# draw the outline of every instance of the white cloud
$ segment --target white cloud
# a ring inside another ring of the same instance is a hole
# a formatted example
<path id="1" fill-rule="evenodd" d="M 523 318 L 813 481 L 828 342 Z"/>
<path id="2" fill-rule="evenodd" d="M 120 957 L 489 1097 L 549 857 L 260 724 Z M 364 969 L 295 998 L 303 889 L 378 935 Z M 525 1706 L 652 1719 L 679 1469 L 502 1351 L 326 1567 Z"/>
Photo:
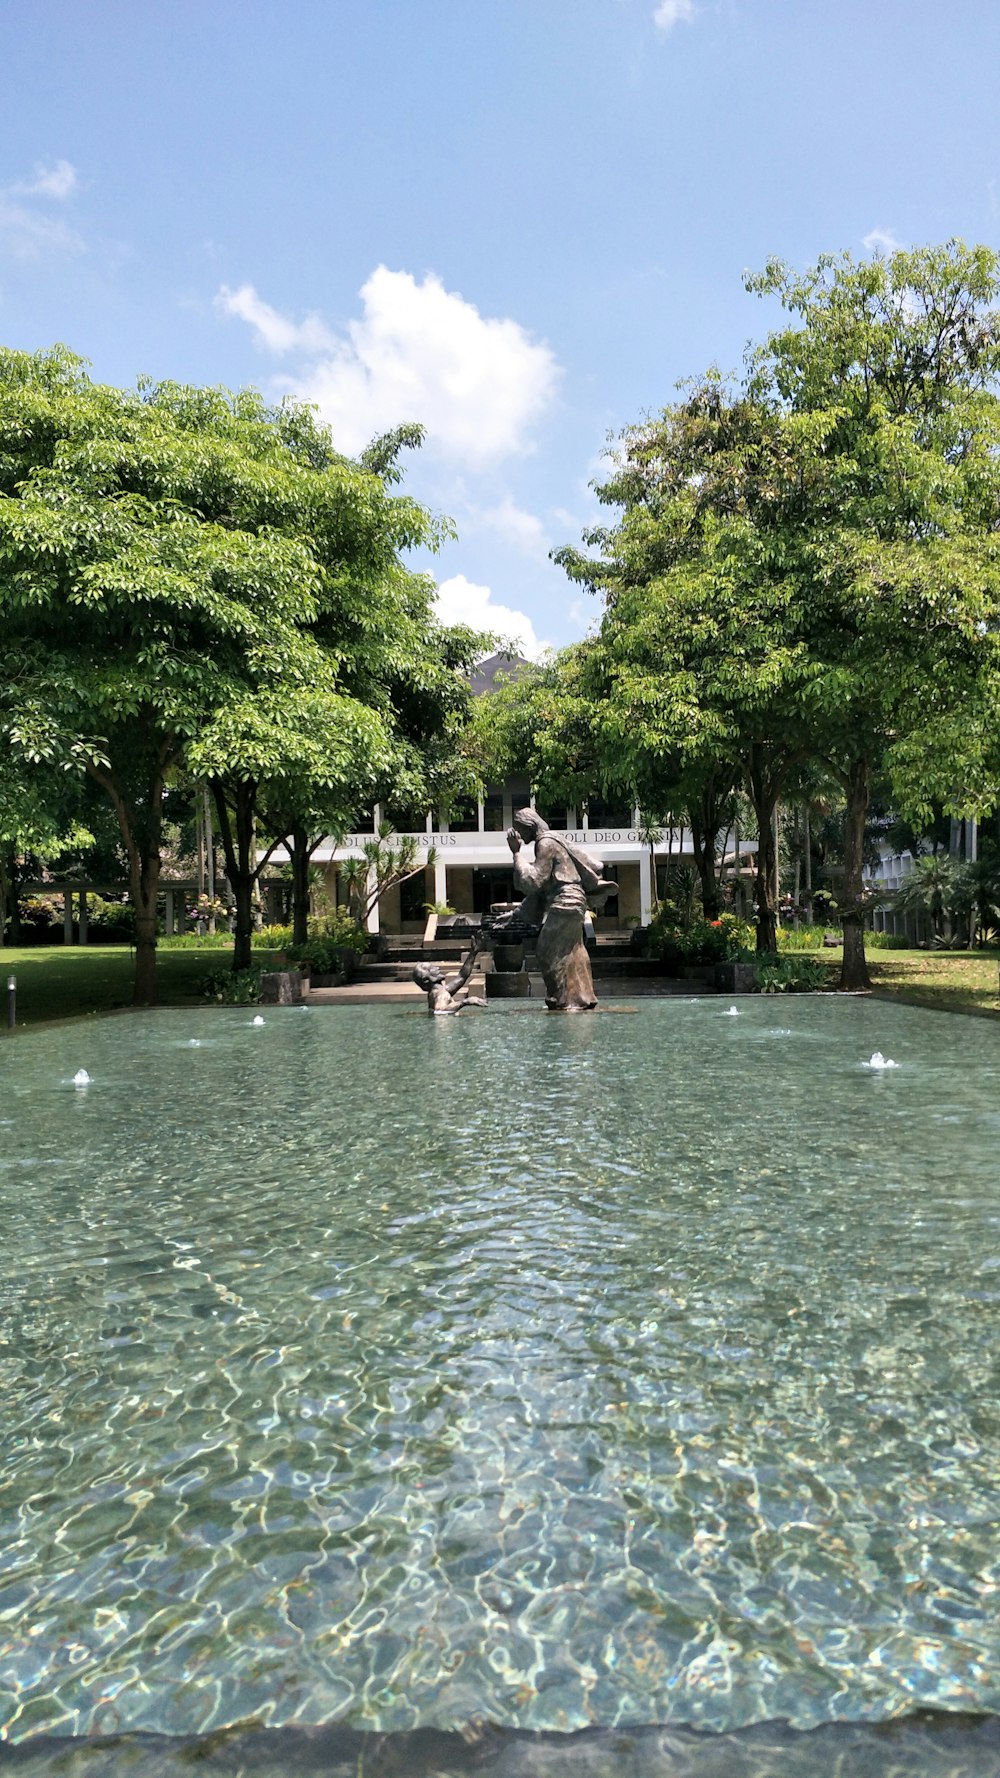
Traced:
<path id="1" fill-rule="evenodd" d="M 219 292 L 218 305 L 252 324 L 261 342 L 277 353 L 297 349 L 314 359 L 284 385 L 301 399 L 316 403 L 339 448 L 353 456 L 377 435 L 405 421 L 418 421 L 427 428 L 429 447 L 472 468 L 531 448 L 530 430 L 553 397 L 558 371 L 553 352 L 513 320 L 489 318 L 430 273 L 420 283 L 410 274 L 378 266 L 361 289 L 362 312 L 339 338 L 327 332 L 314 316 L 297 325 L 263 302 L 251 286 Z"/>
<path id="2" fill-rule="evenodd" d="M 863 246 L 868 252 L 881 254 L 885 253 L 890 254 L 903 250 L 903 245 L 889 229 L 874 228 L 863 239 Z"/>
<path id="3" fill-rule="evenodd" d="M 33 179 L 13 182 L 0 188 L 0 245 L 16 260 L 34 260 L 49 252 L 76 253 L 84 250 L 84 243 L 78 234 L 59 218 L 54 218 L 30 199 L 43 198 L 64 200 L 77 190 L 77 173 L 68 161 L 60 160 L 51 169 L 37 164 Z"/>
<path id="4" fill-rule="evenodd" d="M 32 180 L 19 182 L 7 189 L 24 196 L 35 196 L 64 200 L 73 194 L 78 188 L 78 179 L 75 167 L 65 159 L 59 159 L 51 168 L 37 162 Z"/>
<path id="5" fill-rule="evenodd" d="M 293 350 L 320 351 L 336 347 L 336 341 L 318 317 L 312 314 L 296 325 L 260 298 L 252 285 L 244 284 L 234 291 L 223 285 L 215 297 L 216 306 L 224 313 L 242 319 L 254 329 L 260 346 L 278 356 Z"/>
<path id="6" fill-rule="evenodd" d="M 531 558 L 547 562 L 551 545 L 545 526 L 538 516 L 520 507 L 507 494 L 497 505 L 490 507 L 470 507 L 467 520 L 469 529 L 488 530 L 500 537 L 503 541 Z"/>
<path id="7" fill-rule="evenodd" d="M 692 0 L 660 0 L 653 15 L 655 25 L 666 34 L 678 23 L 692 22 L 697 13 Z"/>
<path id="8" fill-rule="evenodd" d="M 438 619 L 445 624 L 465 624 L 477 630 L 489 631 L 515 644 L 518 652 L 531 659 L 537 659 L 550 645 L 539 640 L 530 619 L 525 613 L 495 602 L 490 587 L 471 582 L 461 573 L 441 582 L 437 592 L 436 607 Z"/>

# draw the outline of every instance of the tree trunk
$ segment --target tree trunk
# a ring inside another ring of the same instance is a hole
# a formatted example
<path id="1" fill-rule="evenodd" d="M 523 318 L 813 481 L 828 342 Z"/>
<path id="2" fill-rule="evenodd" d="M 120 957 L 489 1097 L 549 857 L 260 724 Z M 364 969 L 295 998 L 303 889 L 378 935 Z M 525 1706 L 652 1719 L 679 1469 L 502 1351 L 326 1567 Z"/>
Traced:
<path id="1" fill-rule="evenodd" d="M 153 1005 L 156 1000 L 157 909 L 161 859 L 158 846 L 155 851 L 146 851 L 144 856 L 136 847 L 130 851 L 130 890 L 134 908 L 136 961 L 133 998 L 134 1005 Z"/>
<path id="2" fill-rule="evenodd" d="M 865 825 L 869 803 L 871 772 L 869 759 L 863 758 L 851 762 L 846 781 L 847 803 L 845 819 L 844 874 L 843 904 L 841 912 L 843 931 L 843 962 L 839 986 L 842 991 L 870 990 L 871 984 L 865 956 L 863 910 L 863 861 Z"/>
<path id="3" fill-rule="evenodd" d="M 757 866 L 754 890 L 756 926 L 756 949 L 758 953 L 777 954 L 777 919 L 773 893 L 776 876 L 776 859 L 774 813 L 781 783 L 768 768 L 761 749 L 755 744 L 751 749 L 748 773 L 748 788 L 754 807 L 758 830 Z"/>
<path id="4" fill-rule="evenodd" d="M 162 803 L 166 771 L 173 758 L 174 739 L 170 735 L 157 746 L 151 746 L 146 754 L 148 777 L 143 798 L 130 800 L 113 772 L 90 761 L 86 770 L 109 796 L 114 807 L 128 862 L 131 899 L 135 926 L 135 965 L 133 1004 L 141 1007 L 156 1004 L 157 909 L 161 864 Z M 142 758 L 141 741 L 136 750 Z"/>
<path id="5" fill-rule="evenodd" d="M 715 869 L 714 832 L 710 836 L 703 830 L 697 817 L 699 812 L 696 805 L 689 813 L 695 864 L 699 879 L 704 919 L 711 921 L 719 918 L 720 902 L 720 891 Z"/>
<path id="6" fill-rule="evenodd" d="M 232 883 L 235 905 L 233 970 L 237 971 L 251 967 L 253 959 L 252 948 L 253 916 L 253 880 L 246 872 L 240 872 Z"/>
<path id="7" fill-rule="evenodd" d="M 685 813 L 691 833 L 695 864 L 699 879 L 704 918 L 710 921 L 718 919 L 721 909 L 721 888 L 716 865 L 716 846 L 724 798 L 730 794 L 731 785 L 727 783 L 720 792 L 720 780 L 714 776 L 704 784 L 699 795 L 688 804 Z"/>
<path id="8" fill-rule="evenodd" d="M 292 918 L 293 940 L 295 945 L 305 944 L 308 938 L 308 922 L 310 907 L 309 883 L 310 854 L 307 830 L 295 827 L 292 831 L 290 848 L 292 871 Z"/>
<path id="9" fill-rule="evenodd" d="M 253 894 L 259 868 L 255 863 L 254 814 L 257 787 L 254 781 L 240 781 L 232 793 L 232 820 L 228 799 L 222 785 L 215 781 L 212 786 L 219 822 L 229 881 L 235 904 L 233 971 L 249 968 L 252 962 Z"/>
<path id="10" fill-rule="evenodd" d="M 16 844 L 12 842 L 0 851 L 0 945 L 5 944 L 4 931 L 8 918 L 10 926 L 9 943 L 15 947 L 20 945 L 22 936 L 21 917 L 19 898 L 20 870 Z"/>

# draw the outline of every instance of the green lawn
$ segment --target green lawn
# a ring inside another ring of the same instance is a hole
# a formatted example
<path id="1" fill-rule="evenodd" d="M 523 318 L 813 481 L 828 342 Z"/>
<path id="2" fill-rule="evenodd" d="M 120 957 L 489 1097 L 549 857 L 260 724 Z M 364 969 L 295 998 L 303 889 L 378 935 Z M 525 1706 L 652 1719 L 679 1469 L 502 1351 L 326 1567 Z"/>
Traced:
<path id="1" fill-rule="evenodd" d="M 135 955 L 127 944 L 101 946 L 46 946 L 0 949 L 0 977 L 4 998 L 4 1026 L 7 978 L 13 973 L 17 979 L 17 1026 L 108 1011 L 131 1005 Z M 198 983 L 208 972 L 225 966 L 231 956 L 231 943 L 224 938 L 216 948 L 158 950 L 157 972 L 160 1004 L 189 1004 L 199 1001 Z"/>
<path id="2" fill-rule="evenodd" d="M 878 995 L 939 1010 L 969 1013 L 991 1017 L 1000 1017 L 1000 995 L 998 991 L 998 971 L 1000 956 L 997 951 L 872 951 L 869 956 L 869 968 L 874 990 Z"/>
<path id="3" fill-rule="evenodd" d="M 131 1005 L 134 962 L 131 948 L 123 946 L 60 946 L 0 949 L 0 987 L 5 992 L 8 974 L 17 976 L 17 1028 L 43 1021 L 102 1013 Z M 996 951 L 958 952 L 898 951 L 873 950 L 869 954 L 869 967 L 875 994 L 934 1009 L 999 1017 L 998 976 L 1000 956 Z M 226 966 L 231 956 L 231 943 L 223 937 L 217 946 L 188 949 L 166 947 L 158 951 L 157 969 L 160 1005 L 181 1005 L 199 1002 L 199 981 L 210 972 Z M 817 953 L 828 964 L 832 986 L 840 965 L 840 951 Z M 264 963 L 270 954 L 262 951 L 255 955 Z"/>

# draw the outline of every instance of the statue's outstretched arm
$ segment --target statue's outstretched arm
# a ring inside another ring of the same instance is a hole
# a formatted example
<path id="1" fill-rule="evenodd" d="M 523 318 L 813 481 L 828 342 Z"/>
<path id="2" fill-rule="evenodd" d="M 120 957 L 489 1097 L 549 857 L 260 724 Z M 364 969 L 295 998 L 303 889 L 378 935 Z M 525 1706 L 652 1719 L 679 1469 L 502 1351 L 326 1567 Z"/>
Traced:
<path id="1" fill-rule="evenodd" d="M 471 948 L 463 960 L 457 974 L 447 979 L 444 984 L 450 994 L 454 995 L 462 990 L 467 983 L 474 969 L 477 957 L 479 944 L 479 935 L 474 935 L 472 941 Z"/>

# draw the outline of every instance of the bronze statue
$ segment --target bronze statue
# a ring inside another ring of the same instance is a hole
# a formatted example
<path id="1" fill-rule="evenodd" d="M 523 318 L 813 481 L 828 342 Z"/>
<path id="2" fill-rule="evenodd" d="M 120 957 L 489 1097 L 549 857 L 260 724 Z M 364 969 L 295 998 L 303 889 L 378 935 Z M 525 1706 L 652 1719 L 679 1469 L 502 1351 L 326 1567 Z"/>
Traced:
<path id="1" fill-rule="evenodd" d="M 486 999 L 467 993 L 465 988 L 473 970 L 479 946 L 479 937 L 474 935 L 470 951 L 462 962 L 456 975 L 446 980 L 441 965 L 434 963 L 420 963 L 413 969 L 413 981 L 427 994 L 427 1012 L 433 1016 L 456 1014 L 468 1006 L 487 1006 Z"/>
<path id="2" fill-rule="evenodd" d="M 590 961 L 583 939 L 583 922 L 590 896 L 602 899 L 618 887 L 601 876 L 601 864 L 553 831 L 533 809 L 518 810 L 507 838 L 513 857 L 514 883 L 525 898 L 513 919 L 541 925 L 535 952 L 545 983 L 547 1008 L 554 1010 L 592 1010 L 596 1005 Z M 534 843 L 534 862 L 528 865 L 521 855 L 522 842 Z"/>

